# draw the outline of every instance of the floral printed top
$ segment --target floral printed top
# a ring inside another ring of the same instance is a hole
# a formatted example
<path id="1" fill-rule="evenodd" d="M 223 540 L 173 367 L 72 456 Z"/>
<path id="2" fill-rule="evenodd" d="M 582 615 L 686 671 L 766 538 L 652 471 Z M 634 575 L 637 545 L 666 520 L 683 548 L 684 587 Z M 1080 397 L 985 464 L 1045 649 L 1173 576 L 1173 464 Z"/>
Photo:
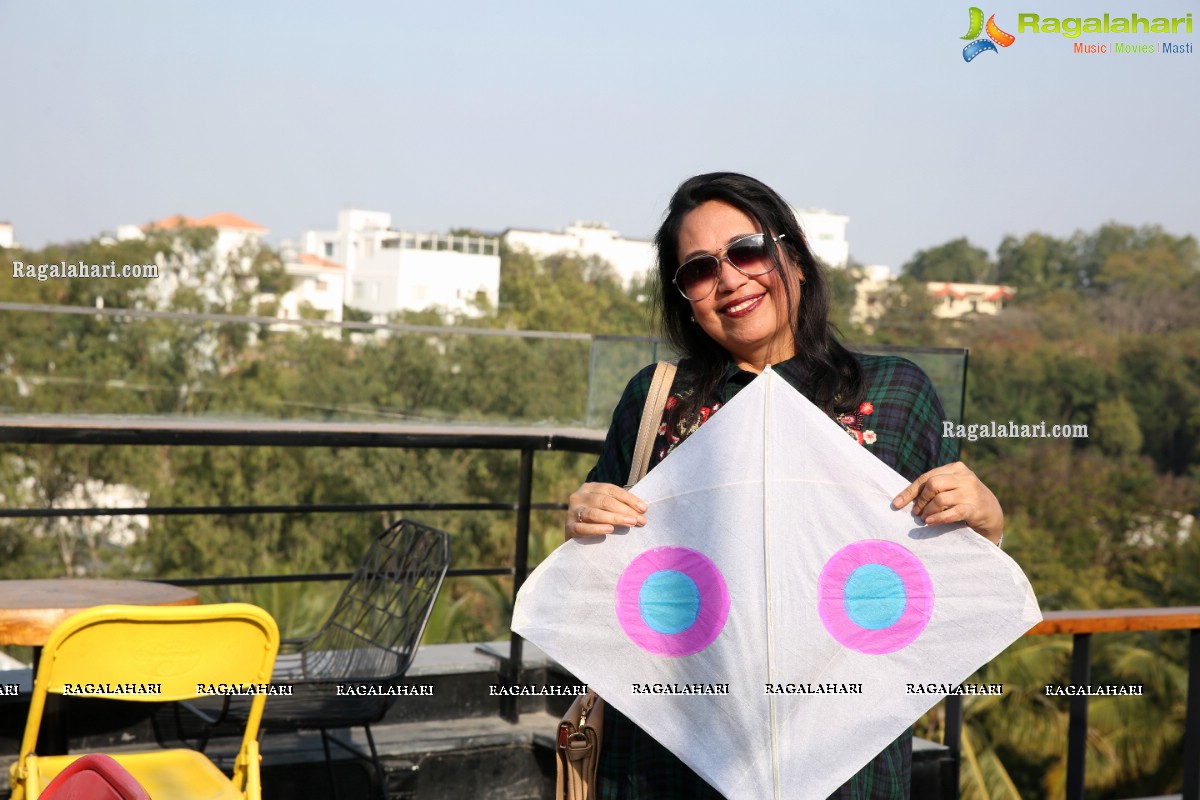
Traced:
<path id="1" fill-rule="evenodd" d="M 853 413 L 834 417 L 848 435 L 910 481 L 932 468 L 954 461 L 955 440 L 942 437 L 943 408 L 927 376 L 914 363 L 899 357 L 858 354 L 866 388 L 866 398 Z M 625 485 L 628 475 L 641 417 L 655 365 L 649 365 L 632 378 L 613 414 L 613 420 L 596 467 L 590 472 L 588 480 Z M 720 395 L 684 420 L 679 412 L 687 360 L 679 364 L 679 371 L 666 405 L 650 460 L 651 469 L 757 376 L 730 364 Z M 772 367 L 775 371 L 803 394 L 806 382 L 805 368 L 795 358 Z"/>

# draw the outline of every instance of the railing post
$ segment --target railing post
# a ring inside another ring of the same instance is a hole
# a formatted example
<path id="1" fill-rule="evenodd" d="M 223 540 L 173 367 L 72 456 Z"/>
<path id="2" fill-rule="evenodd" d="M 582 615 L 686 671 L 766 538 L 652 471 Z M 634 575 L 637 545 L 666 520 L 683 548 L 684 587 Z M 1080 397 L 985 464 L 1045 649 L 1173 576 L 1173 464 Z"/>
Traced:
<path id="1" fill-rule="evenodd" d="M 1200 800 L 1200 628 L 1194 628 L 1189 633 L 1188 684 L 1185 723 L 1183 770 L 1182 800 Z"/>
<path id="2" fill-rule="evenodd" d="M 1066 800 L 1083 800 L 1084 796 L 1088 719 L 1088 695 L 1072 695 L 1069 702 L 1069 721 L 1067 759 Z M 1086 692 L 1090 682 L 1091 634 L 1074 634 L 1073 641 L 1071 683 L 1077 690 Z"/>
<path id="3" fill-rule="evenodd" d="M 951 758 L 942 771 L 942 788 L 945 792 L 944 797 L 956 799 L 959 795 L 959 786 L 961 759 L 962 733 L 964 718 L 964 701 L 960 694 L 945 697 L 944 708 L 945 721 L 943 744 L 950 749 Z"/>
<path id="4" fill-rule="evenodd" d="M 522 449 L 520 458 L 516 534 L 513 579 L 513 603 L 515 608 L 516 596 L 527 576 L 533 476 L 534 450 Z M 523 653 L 523 639 L 513 631 L 510 635 L 510 650 L 506 673 L 506 683 L 514 686 L 520 684 Z M 505 696 L 501 702 L 501 718 L 516 724 L 519 720 L 519 696 Z"/>

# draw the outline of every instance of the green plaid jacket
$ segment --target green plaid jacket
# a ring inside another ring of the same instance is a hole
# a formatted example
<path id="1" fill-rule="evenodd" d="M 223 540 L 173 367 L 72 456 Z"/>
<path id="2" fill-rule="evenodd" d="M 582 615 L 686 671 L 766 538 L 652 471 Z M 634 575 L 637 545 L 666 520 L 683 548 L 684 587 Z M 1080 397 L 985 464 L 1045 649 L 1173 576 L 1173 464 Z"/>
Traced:
<path id="1" fill-rule="evenodd" d="M 854 413 L 834 418 L 862 445 L 910 481 L 929 470 L 953 460 L 954 442 L 941 436 L 944 411 L 928 377 L 914 364 L 899 357 L 860 355 L 867 400 Z M 723 797 L 670 752 L 609 704 L 606 711 L 599 775 L 599 800 L 713 800 Z M 633 376 L 617 406 L 598 462 L 588 480 L 624 485 L 628 478 L 641 415 L 655 368 L 652 364 Z M 909 797 L 911 785 L 911 729 L 886 748 L 830 797 L 840 800 L 886 800 Z M 688 368 L 686 359 L 681 364 L 650 460 L 651 469 L 756 376 L 730 364 L 722 390 L 687 419 L 677 419 L 675 403 L 681 390 L 686 390 Z M 804 368 L 793 359 L 772 367 L 803 394 L 807 383 Z"/>

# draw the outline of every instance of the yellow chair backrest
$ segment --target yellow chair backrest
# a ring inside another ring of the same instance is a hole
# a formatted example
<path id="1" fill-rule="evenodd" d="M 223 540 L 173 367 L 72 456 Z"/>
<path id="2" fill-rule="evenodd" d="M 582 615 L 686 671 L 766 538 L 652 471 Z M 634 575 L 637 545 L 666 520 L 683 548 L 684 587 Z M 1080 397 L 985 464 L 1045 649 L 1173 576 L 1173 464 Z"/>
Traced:
<path id="1" fill-rule="evenodd" d="M 34 753 L 48 693 L 153 702 L 193 699 L 212 691 L 269 684 L 279 646 L 279 633 L 276 623 L 266 611 L 247 603 L 159 607 L 120 605 L 98 606 L 71 616 L 54 631 L 42 651 L 20 755 Z M 256 739 L 266 697 L 265 692 L 253 697 L 238 763 L 256 749 Z"/>

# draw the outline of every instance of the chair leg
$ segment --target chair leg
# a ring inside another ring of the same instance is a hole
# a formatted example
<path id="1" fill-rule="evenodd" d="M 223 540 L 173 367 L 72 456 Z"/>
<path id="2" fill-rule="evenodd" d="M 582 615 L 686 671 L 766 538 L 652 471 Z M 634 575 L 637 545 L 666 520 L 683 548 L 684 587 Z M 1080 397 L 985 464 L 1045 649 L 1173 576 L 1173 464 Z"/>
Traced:
<path id="1" fill-rule="evenodd" d="M 321 729 L 322 742 L 325 749 L 327 766 L 331 783 L 335 783 L 330 753 L 329 742 L 337 745 L 347 751 L 360 763 L 364 760 L 369 760 L 375 773 L 375 778 L 379 789 L 378 793 L 381 800 L 388 800 L 388 794 L 386 780 L 386 774 L 379 756 L 376 744 L 369 724 L 364 723 L 363 727 L 365 732 L 370 752 L 366 753 L 351 740 L 345 740 L 328 733 L 326 729 Z M 334 785 L 334 796 L 337 800 L 336 785 Z"/>
<path id="2" fill-rule="evenodd" d="M 329 744 L 328 734 L 326 730 L 322 728 L 321 735 L 325 758 L 328 777 L 330 784 L 333 800 L 340 800 Z"/>
<path id="3" fill-rule="evenodd" d="M 369 746 L 372 763 L 374 767 L 378 781 L 380 796 L 380 800 L 388 800 L 388 794 L 386 780 L 386 775 L 379 757 L 369 724 L 363 724 Z"/>

